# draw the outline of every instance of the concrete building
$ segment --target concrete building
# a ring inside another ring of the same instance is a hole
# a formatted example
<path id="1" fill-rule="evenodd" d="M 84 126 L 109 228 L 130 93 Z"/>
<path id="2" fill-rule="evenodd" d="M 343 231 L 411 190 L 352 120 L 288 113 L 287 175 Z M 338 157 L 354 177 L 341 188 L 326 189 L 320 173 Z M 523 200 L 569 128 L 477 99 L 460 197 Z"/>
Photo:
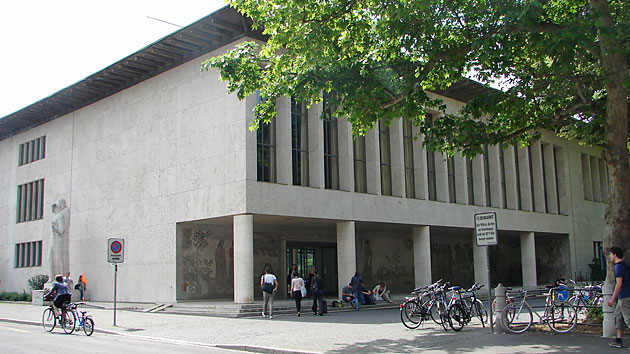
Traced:
<path id="1" fill-rule="evenodd" d="M 271 265 L 283 287 L 291 263 L 305 276 L 312 264 L 323 274 L 327 294 L 337 294 L 357 270 L 369 286 L 384 280 L 394 292 L 406 292 L 440 277 L 465 286 L 475 281 L 486 283 L 486 248 L 475 247 L 473 215 L 478 212 L 495 211 L 499 229 L 499 245 L 490 248 L 491 283 L 527 286 L 552 282 L 559 275 L 588 278 L 590 261 L 601 253 L 604 208 L 608 191 L 606 167 L 598 147 L 584 147 L 546 132 L 528 147 L 485 146 L 484 154 L 470 160 L 458 155 L 452 158 L 423 149 L 418 130 L 402 118 L 388 127 L 382 124 L 362 138 L 354 139 L 348 121 L 322 118 L 323 103 L 308 108 L 288 97 L 278 100 L 278 120 L 252 133 L 248 130 L 257 96 L 239 101 L 218 78 L 217 71 L 201 72 L 201 61 L 224 52 L 240 41 L 265 38 L 251 28 L 251 21 L 229 8 L 223 8 L 81 81 L 0 120 L 0 291 L 22 291 L 33 274 L 48 274 L 46 258 L 54 215 L 49 206 L 63 198 L 71 211 L 63 257 L 73 275 L 86 274 L 92 300 L 112 301 L 113 266 L 107 262 L 108 237 L 124 238 L 124 262 L 118 268 L 118 297 L 119 301 L 166 302 L 200 299 L 233 298 L 236 303 L 248 303 L 261 296 L 258 280 L 265 265 Z M 476 83 L 466 82 L 434 95 L 442 98 L 453 113 L 481 88 Z M 436 111 L 428 119 L 441 119 Z"/>

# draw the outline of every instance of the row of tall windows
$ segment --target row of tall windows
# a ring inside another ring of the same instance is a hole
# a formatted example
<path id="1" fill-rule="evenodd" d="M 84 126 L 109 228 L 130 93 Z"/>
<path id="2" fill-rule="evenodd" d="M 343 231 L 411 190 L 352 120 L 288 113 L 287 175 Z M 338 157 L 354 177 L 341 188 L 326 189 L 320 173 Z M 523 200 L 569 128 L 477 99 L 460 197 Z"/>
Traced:
<path id="1" fill-rule="evenodd" d="M 582 172 L 582 176 L 584 195 L 584 199 L 586 200 L 598 202 L 607 202 L 608 198 L 609 179 L 608 170 L 605 161 L 601 158 L 582 153 L 581 156 Z"/>
<path id="2" fill-rule="evenodd" d="M 17 195 L 17 209 L 16 222 L 18 223 L 35 220 L 42 219 L 43 217 L 44 184 L 44 179 L 39 180 L 23 184 L 18 186 Z"/>
<path id="3" fill-rule="evenodd" d="M 402 120 L 402 171 L 404 175 L 404 195 L 408 198 L 422 198 L 475 205 L 541 212 L 567 214 L 563 149 L 545 142 L 521 149 L 517 146 L 501 147 L 482 145 L 482 155 L 475 159 L 463 158 L 461 167 L 457 164 L 458 156 L 448 157 L 434 151 L 417 149 L 411 120 Z M 308 112 L 304 104 L 291 98 L 292 185 L 309 186 L 309 135 Z M 332 115 L 332 110 L 324 96 L 322 123 L 323 127 L 323 147 L 324 188 L 329 189 L 339 189 L 339 123 Z M 273 122 L 261 125 L 257 132 L 257 179 L 261 181 L 276 182 L 276 146 L 275 127 Z M 378 151 L 371 150 L 379 160 L 381 194 L 391 196 L 393 192 L 392 139 L 390 127 L 380 120 L 377 126 Z M 368 193 L 368 155 L 365 137 L 353 137 L 354 192 Z M 600 176 L 605 166 L 596 159 L 583 155 L 583 172 L 592 178 L 585 180 L 585 197 L 595 198 L 594 185 L 600 186 L 597 196 L 601 200 L 605 193 L 602 188 L 608 180 Z M 428 113 L 426 117 L 427 124 L 432 125 L 435 117 Z M 416 190 L 423 187 L 418 182 L 426 183 L 426 191 Z M 419 158 L 414 157 L 416 151 L 421 154 Z M 423 166 L 415 165 L 422 160 Z M 589 195 L 587 185 L 592 187 Z M 459 167 L 465 170 L 458 172 Z"/>
<path id="4" fill-rule="evenodd" d="M 30 141 L 19 145 L 18 152 L 18 167 L 41 159 L 45 158 L 46 148 L 46 138 L 47 137 L 43 136 Z"/>
<path id="5" fill-rule="evenodd" d="M 15 261 L 14 268 L 34 267 L 42 266 L 42 240 L 38 241 L 35 241 L 23 243 L 19 243 L 15 244 Z"/>

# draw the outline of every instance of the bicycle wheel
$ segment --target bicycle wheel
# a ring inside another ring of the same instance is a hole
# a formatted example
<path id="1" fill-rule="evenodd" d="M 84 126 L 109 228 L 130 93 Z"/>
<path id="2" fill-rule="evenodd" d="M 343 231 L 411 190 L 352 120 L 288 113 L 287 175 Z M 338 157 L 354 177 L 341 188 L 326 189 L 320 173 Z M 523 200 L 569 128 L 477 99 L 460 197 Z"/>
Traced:
<path id="1" fill-rule="evenodd" d="M 549 317 L 547 323 L 552 330 L 558 333 L 567 333 L 571 331 L 575 326 L 577 322 L 577 312 L 574 306 L 568 303 L 564 302 L 559 302 L 553 304 L 549 312 Z"/>
<path id="2" fill-rule="evenodd" d="M 76 324 L 76 318 L 73 312 L 69 311 L 65 311 L 62 315 L 62 319 L 60 324 L 65 333 L 70 334 L 74 331 Z"/>
<path id="3" fill-rule="evenodd" d="M 92 319 L 88 317 L 84 319 L 84 324 L 83 329 L 85 333 L 87 336 L 91 336 L 94 330 L 94 323 Z"/>
<path id="4" fill-rule="evenodd" d="M 421 305 L 414 301 L 408 301 L 403 304 L 400 311 L 401 321 L 406 328 L 414 329 L 420 326 L 422 322 L 422 316 Z"/>
<path id="5" fill-rule="evenodd" d="M 446 304 L 441 304 L 441 307 L 439 307 L 443 310 L 439 312 L 442 328 L 446 331 L 448 331 L 448 329 L 451 325 L 450 322 L 450 318 Z"/>
<path id="6" fill-rule="evenodd" d="M 52 308 L 48 308 L 43 311 L 42 320 L 42 324 L 44 329 L 48 332 L 50 332 L 55 328 L 56 324 L 56 317 L 54 312 Z"/>
<path id="7" fill-rule="evenodd" d="M 450 318 L 449 324 L 451 328 L 455 331 L 461 331 L 466 323 L 467 316 L 464 309 L 457 303 L 452 305 L 449 309 L 449 320 Z"/>
<path id="8" fill-rule="evenodd" d="M 501 319 L 504 327 L 509 332 L 515 334 L 519 334 L 524 332 L 529 329 L 533 321 L 533 316 L 531 310 L 528 306 L 523 305 L 521 309 L 521 303 L 514 302 L 509 304 L 504 308 Z"/>
<path id="9" fill-rule="evenodd" d="M 439 302 L 436 301 L 431 307 L 429 311 L 432 319 L 436 324 L 441 325 L 442 325 L 442 317 L 441 315 L 442 311 L 441 309 L 442 307 Z"/>
<path id="10" fill-rule="evenodd" d="M 485 327 L 488 320 L 488 313 L 482 301 L 478 299 L 477 299 L 473 305 L 472 308 L 473 312 L 474 310 L 474 315 L 479 319 L 482 324 L 483 327 Z"/>

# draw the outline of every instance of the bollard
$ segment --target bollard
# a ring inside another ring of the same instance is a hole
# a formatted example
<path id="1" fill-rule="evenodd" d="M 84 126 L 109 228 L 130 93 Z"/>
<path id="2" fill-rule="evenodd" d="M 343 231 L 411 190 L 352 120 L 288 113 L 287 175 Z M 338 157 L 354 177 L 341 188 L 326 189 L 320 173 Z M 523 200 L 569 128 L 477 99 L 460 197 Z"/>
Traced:
<path id="1" fill-rule="evenodd" d="M 602 336 L 609 338 L 616 337 L 616 331 L 613 311 L 613 307 L 608 307 L 607 302 L 611 299 L 614 288 L 614 283 L 612 284 L 609 282 L 605 282 L 602 291 L 603 299 L 602 303 L 603 319 L 603 329 Z"/>
<path id="2" fill-rule="evenodd" d="M 496 318 L 497 316 L 495 329 L 496 333 L 506 333 L 505 327 L 502 322 L 502 312 L 506 305 L 506 289 L 500 282 L 495 289 L 495 297 L 496 301 L 495 306 Z"/>

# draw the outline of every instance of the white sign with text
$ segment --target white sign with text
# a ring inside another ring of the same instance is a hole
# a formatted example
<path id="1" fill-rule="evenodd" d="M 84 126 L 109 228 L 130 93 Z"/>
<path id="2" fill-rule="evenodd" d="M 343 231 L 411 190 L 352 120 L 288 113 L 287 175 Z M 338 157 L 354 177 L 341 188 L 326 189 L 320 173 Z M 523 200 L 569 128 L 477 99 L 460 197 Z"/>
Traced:
<path id="1" fill-rule="evenodd" d="M 478 213 L 474 215 L 475 229 L 476 240 L 477 246 L 490 246 L 498 244 L 498 239 L 497 224 L 496 213 L 492 212 L 488 212 L 484 213 Z"/>

